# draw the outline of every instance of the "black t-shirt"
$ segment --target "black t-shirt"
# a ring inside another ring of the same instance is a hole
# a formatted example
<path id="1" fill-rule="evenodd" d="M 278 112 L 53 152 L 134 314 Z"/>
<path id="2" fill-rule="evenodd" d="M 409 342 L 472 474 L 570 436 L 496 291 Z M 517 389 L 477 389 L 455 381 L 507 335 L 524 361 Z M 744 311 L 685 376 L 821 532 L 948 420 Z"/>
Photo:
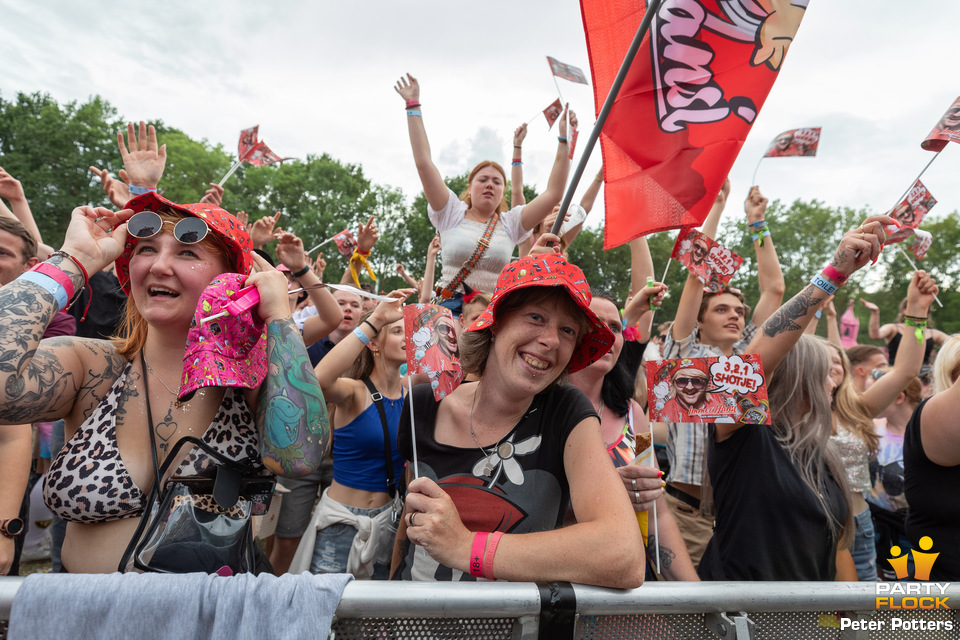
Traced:
<path id="1" fill-rule="evenodd" d="M 100 271 L 90 275 L 89 286 L 83 289 L 79 297 L 68 311 L 77 321 L 76 333 L 78 337 L 101 339 L 108 339 L 119 332 L 119 327 L 124 311 L 127 296 L 123 291 L 115 274 L 109 271 Z M 87 314 L 85 321 L 79 322 L 86 309 Z"/>
<path id="2" fill-rule="evenodd" d="M 703 580 L 798 581 L 829 581 L 834 579 L 837 541 L 831 533 L 826 514 L 816 495 L 803 481 L 787 452 L 777 440 L 775 427 L 760 425 L 744 425 L 723 442 L 716 442 L 714 435 L 715 427 L 710 425 L 708 467 L 713 488 L 716 517 L 714 533 L 700 562 L 698 573 Z M 824 500 L 838 530 L 846 520 L 846 503 L 840 487 L 824 468 L 825 486 Z"/>
<path id="3" fill-rule="evenodd" d="M 563 454 L 567 438 L 575 426 L 588 417 L 596 417 L 596 411 L 582 392 L 570 386 L 556 386 L 535 396 L 529 410 L 501 441 L 497 449 L 486 448 L 483 454 L 478 447 L 459 448 L 437 442 L 433 434 L 438 406 L 428 383 L 414 388 L 412 397 L 415 415 L 417 450 L 420 475 L 433 479 L 455 502 L 464 525 L 471 531 L 522 533 L 552 530 L 561 527 L 569 502 L 569 487 L 565 476 Z M 421 548 L 401 541 L 403 556 L 397 576 L 407 580 L 474 580 L 471 576 L 438 564 Z M 408 461 L 412 459 L 409 406 L 405 406 L 398 433 L 398 449 Z"/>
<path id="4" fill-rule="evenodd" d="M 911 544 L 915 567 L 919 568 L 917 561 L 918 553 L 940 553 L 933 565 L 929 580 L 934 581 L 960 581 L 960 495 L 956 492 L 960 484 L 960 465 L 949 467 L 941 466 L 929 460 L 923 450 L 920 428 L 920 418 L 926 399 L 916 409 L 906 427 L 903 453 L 905 494 L 909 507 L 906 523 L 906 532 Z M 925 549 L 918 542 L 924 535 L 932 539 L 932 547 Z"/>

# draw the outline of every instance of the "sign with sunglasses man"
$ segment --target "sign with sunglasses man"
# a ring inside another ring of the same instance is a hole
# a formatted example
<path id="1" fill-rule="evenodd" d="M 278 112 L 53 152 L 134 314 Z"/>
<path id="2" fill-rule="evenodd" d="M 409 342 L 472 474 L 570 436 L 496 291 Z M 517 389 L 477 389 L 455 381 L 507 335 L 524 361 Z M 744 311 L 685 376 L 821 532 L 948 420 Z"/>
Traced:
<path id="1" fill-rule="evenodd" d="M 761 363 L 755 353 L 740 356 L 650 361 L 647 365 L 650 415 L 650 421 L 686 423 L 740 422 L 746 424 L 770 424 L 769 407 Z"/>
<path id="2" fill-rule="evenodd" d="M 457 336 L 451 311 L 438 305 L 428 304 L 404 305 L 404 322 L 408 368 L 408 374 L 428 374 L 436 401 L 453 391 L 462 379 L 462 367 L 459 359 Z"/>

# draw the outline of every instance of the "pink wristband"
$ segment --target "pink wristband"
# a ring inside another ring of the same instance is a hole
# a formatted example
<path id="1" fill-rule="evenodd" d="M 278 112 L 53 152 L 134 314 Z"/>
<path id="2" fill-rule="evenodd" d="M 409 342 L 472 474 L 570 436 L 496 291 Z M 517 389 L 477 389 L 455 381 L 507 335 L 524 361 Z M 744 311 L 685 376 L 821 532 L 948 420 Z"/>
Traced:
<path id="1" fill-rule="evenodd" d="M 489 580 L 495 580 L 493 573 L 493 561 L 500 538 L 503 536 L 503 532 L 499 531 L 494 531 L 490 536 L 488 543 L 483 565 L 483 577 Z"/>
<path id="2" fill-rule="evenodd" d="M 483 566 L 485 545 L 490 534 L 483 532 L 477 532 L 474 537 L 470 557 L 469 565 L 471 577 L 482 577 L 484 574 Z"/>
<path id="3" fill-rule="evenodd" d="M 407 100 L 406 103 L 406 107 L 420 106 L 419 100 L 414 99 L 416 100 Z"/>
<path id="4" fill-rule="evenodd" d="M 823 275 L 837 283 L 837 284 L 842 286 L 847 280 L 848 276 L 841 273 L 831 265 L 827 265 L 823 270 Z"/>
<path id="5" fill-rule="evenodd" d="M 68 274 L 59 268 L 51 264 L 44 262 L 40 262 L 30 270 L 35 271 L 51 278 L 59 284 L 66 292 L 68 302 L 74 299 L 75 292 L 74 286 L 71 279 Z"/>

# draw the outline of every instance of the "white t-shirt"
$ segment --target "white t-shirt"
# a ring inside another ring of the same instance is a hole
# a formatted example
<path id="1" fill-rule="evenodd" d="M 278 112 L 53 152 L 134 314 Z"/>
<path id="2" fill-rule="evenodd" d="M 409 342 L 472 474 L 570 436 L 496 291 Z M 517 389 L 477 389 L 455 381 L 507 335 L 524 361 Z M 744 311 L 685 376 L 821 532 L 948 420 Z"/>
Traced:
<path id="1" fill-rule="evenodd" d="M 465 202 L 459 200 L 453 191 L 449 190 L 448 201 L 440 211 L 435 210 L 428 205 L 428 217 L 440 234 L 442 247 L 443 265 L 437 285 L 446 286 L 459 271 L 464 262 L 471 257 L 488 223 L 464 219 L 468 208 Z M 466 283 L 473 289 L 492 293 L 501 269 L 508 264 L 513 254 L 515 246 L 527 238 L 532 232 L 523 228 L 521 213 L 523 206 L 518 206 L 501 214 L 491 242 L 476 268 L 466 278 Z"/>

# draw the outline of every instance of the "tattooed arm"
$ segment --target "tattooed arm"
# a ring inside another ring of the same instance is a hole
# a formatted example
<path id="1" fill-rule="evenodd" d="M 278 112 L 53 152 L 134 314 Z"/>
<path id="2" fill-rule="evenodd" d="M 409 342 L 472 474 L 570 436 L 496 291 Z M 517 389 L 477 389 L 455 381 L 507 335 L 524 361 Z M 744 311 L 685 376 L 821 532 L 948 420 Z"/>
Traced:
<path id="1" fill-rule="evenodd" d="M 650 531 L 647 548 L 652 558 L 655 552 L 657 538 L 655 534 L 659 533 L 659 550 L 661 575 L 671 581 L 699 581 L 699 577 L 689 556 L 685 543 L 665 498 L 661 496 L 657 501 L 657 531 L 653 531 L 653 519 L 652 512 L 648 519 L 648 524 Z M 655 558 L 651 566 L 656 568 Z"/>
<path id="2" fill-rule="evenodd" d="M 748 348 L 748 353 L 760 354 L 765 375 L 769 379 L 784 356 L 797 342 L 819 307 L 829 295 L 811 283 L 772 314 L 766 321 Z M 848 276 L 879 256 L 881 246 L 885 236 L 882 229 L 882 224 L 888 224 L 891 219 L 886 216 L 871 216 L 858 228 L 847 232 L 842 239 L 830 264 L 840 273 Z"/>
<path id="3" fill-rule="evenodd" d="M 272 472 L 285 477 L 302 477 L 316 469 L 326 454 L 330 441 L 330 424 L 323 395 L 313 370 L 300 332 L 290 316 L 286 277 L 259 256 L 254 255 L 255 273 L 247 278 L 246 284 L 256 286 L 261 297 L 257 311 L 267 324 L 266 348 L 267 366 L 266 379 L 259 389 L 246 395 L 251 406 L 256 406 L 256 423 L 261 436 L 261 453 L 264 465 Z"/>

